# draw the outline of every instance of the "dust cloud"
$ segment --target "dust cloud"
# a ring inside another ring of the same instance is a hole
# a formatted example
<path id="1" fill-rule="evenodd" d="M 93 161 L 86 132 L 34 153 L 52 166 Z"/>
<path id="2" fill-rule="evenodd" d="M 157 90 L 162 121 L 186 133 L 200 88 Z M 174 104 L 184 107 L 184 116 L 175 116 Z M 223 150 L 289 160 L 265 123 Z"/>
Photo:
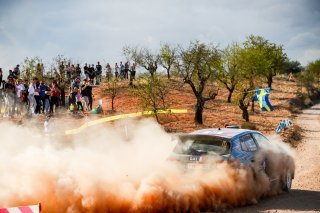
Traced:
<path id="1" fill-rule="evenodd" d="M 0 207 L 6 207 L 35 204 L 41 202 L 44 212 L 54 213 L 59 212 L 75 213 L 86 212 L 185 212 L 218 211 L 230 208 L 256 203 L 263 197 L 279 193 L 279 189 L 274 191 L 268 177 L 259 166 L 247 167 L 236 167 L 227 163 L 218 163 L 211 171 L 202 171 L 186 172 L 182 171 L 172 162 L 167 160 L 175 145 L 175 141 L 157 124 L 151 120 L 145 119 L 124 127 L 124 124 L 116 124 L 112 127 L 93 126 L 85 130 L 80 134 L 66 138 L 55 136 L 46 136 L 40 132 L 27 127 L 4 123 L 0 123 L 1 136 L 0 145 Z M 259 159 L 271 159 L 277 161 L 278 166 L 282 160 L 286 161 L 292 156 L 269 149 L 259 154 Z M 273 172 L 283 168 L 273 168 Z M 282 150 L 276 146 L 275 150 Z"/>

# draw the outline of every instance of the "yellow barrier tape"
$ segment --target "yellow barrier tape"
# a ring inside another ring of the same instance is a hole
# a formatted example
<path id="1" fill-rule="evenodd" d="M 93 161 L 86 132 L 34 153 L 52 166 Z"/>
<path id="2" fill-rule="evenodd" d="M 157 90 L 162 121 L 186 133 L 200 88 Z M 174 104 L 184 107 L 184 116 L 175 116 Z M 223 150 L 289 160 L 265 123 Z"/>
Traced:
<path id="1" fill-rule="evenodd" d="M 151 115 L 156 113 L 153 111 L 142 111 L 144 112 L 139 112 L 126 114 L 122 114 L 108 117 L 106 117 L 92 121 L 90 121 L 84 124 L 78 128 L 74 129 L 67 130 L 65 131 L 65 135 L 76 134 L 80 132 L 87 127 L 99 124 L 106 122 L 117 120 L 121 119 L 128 118 L 138 117 L 144 115 Z M 187 109 L 170 109 L 166 110 L 157 110 L 156 114 L 174 113 L 172 114 L 187 113 Z"/>

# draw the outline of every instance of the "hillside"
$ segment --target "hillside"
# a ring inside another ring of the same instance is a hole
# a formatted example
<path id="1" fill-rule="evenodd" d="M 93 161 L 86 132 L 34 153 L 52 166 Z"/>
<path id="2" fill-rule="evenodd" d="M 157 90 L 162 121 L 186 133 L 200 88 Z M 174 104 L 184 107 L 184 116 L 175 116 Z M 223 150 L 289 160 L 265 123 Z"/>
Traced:
<path id="1" fill-rule="evenodd" d="M 244 121 L 241 116 L 241 110 L 233 103 L 227 103 L 226 99 L 228 93 L 226 89 L 220 88 L 219 93 L 215 100 L 209 101 L 206 103 L 203 116 L 204 120 L 204 125 L 196 125 L 194 121 L 194 113 L 195 97 L 190 88 L 189 85 L 181 83 L 181 81 L 175 80 L 171 80 L 172 88 L 169 94 L 169 98 L 173 103 L 171 108 L 184 109 L 188 110 L 188 114 L 162 115 L 160 117 L 160 121 L 164 128 L 171 132 L 189 132 L 195 129 L 217 127 L 222 127 L 226 124 L 233 125 L 241 125 Z M 275 110 L 271 112 L 262 112 L 257 103 L 255 105 L 255 111 L 251 113 L 251 107 L 249 107 L 250 111 L 250 122 L 254 123 L 259 131 L 266 133 L 270 133 L 274 132 L 278 124 L 281 119 L 288 118 L 294 122 L 295 115 L 290 112 L 289 100 L 296 96 L 298 88 L 296 82 L 291 82 L 282 78 L 277 77 L 274 82 L 273 87 L 269 99 Z M 94 98 L 96 105 L 99 98 L 103 100 L 104 116 L 141 111 L 139 107 L 139 101 L 137 97 L 133 97 L 132 92 L 132 88 L 127 86 L 128 82 L 124 81 L 115 100 L 115 108 L 116 112 L 111 112 L 111 101 L 110 97 L 101 94 L 100 88 L 94 88 Z"/>

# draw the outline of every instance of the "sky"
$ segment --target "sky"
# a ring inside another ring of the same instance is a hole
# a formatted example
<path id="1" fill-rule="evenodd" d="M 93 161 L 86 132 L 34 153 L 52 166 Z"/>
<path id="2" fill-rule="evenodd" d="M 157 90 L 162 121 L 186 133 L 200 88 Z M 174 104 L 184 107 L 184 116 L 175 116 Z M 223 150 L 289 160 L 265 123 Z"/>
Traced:
<path id="1" fill-rule="evenodd" d="M 147 47 L 156 52 L 164 42 L 174 45 L 187 45 L 192 41 L 198 40 L 215 44 L 222 49 L 232 42 L 242 42 L 250 35 L 262 36 L 269 41 L 283 46 L 290 60 L 297 60 L 304 66 L 310 62 L 320 58 L 320 1 L 316 0 L 156 0 L 54 0 L 0 0 L 0 66 L 6 72 L 17 64 L 22 64 L 25 57 L 40 57 L 47 68 L 53 62 L 53 58 L 60 54 L 73 59 L 74 63 L 86 63 L 95 64 L 99 60 L 102 64 L 119 62 L 126 60 L 121 50 L 125 45 Z"/>

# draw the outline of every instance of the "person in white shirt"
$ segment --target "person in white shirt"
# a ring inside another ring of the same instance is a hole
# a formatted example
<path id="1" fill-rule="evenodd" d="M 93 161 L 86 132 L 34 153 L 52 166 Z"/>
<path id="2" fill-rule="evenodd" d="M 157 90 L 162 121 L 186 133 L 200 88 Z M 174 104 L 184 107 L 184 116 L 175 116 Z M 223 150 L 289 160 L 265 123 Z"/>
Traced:
<path id="1" fill-rule="evenodd" d="M 8 116 L 12 117 L 14 113 L 14 102 L 15 90 L 15 86 L 14 79 L 10 77 L 8 77 L 8 81 L 7 82 L 4 86 L 5 96 L 5 104 L 4 117 L 8 117 Z"/>
<path id="2" fill-rule="evenodd" d="M 22 79 L 18 79 L 16 87 L 17 95 L 16 93 L 17 99 L 17 114 L 20 114 L 21 116 L 22 113 L 25 100 L 23 99 L 25 99 L 25 95 L 24 95 L 26 88 L 25 89 L 23 82 L 22 84 Z"/>
<path id="3" fill-rule="evenodd" d="M 30 115 L 34 115 L 35 114 L 36 102 L 34 95 L 38 95 L 38 91 L 36 91 L 36 85 L 35 85 L 37 81 L 37 77 L 36 79 L 35 77 L 29 86 L 28 93 L 29 93 L 28 97 L 30 106 L 30 112 L 29 110 Z"/>

